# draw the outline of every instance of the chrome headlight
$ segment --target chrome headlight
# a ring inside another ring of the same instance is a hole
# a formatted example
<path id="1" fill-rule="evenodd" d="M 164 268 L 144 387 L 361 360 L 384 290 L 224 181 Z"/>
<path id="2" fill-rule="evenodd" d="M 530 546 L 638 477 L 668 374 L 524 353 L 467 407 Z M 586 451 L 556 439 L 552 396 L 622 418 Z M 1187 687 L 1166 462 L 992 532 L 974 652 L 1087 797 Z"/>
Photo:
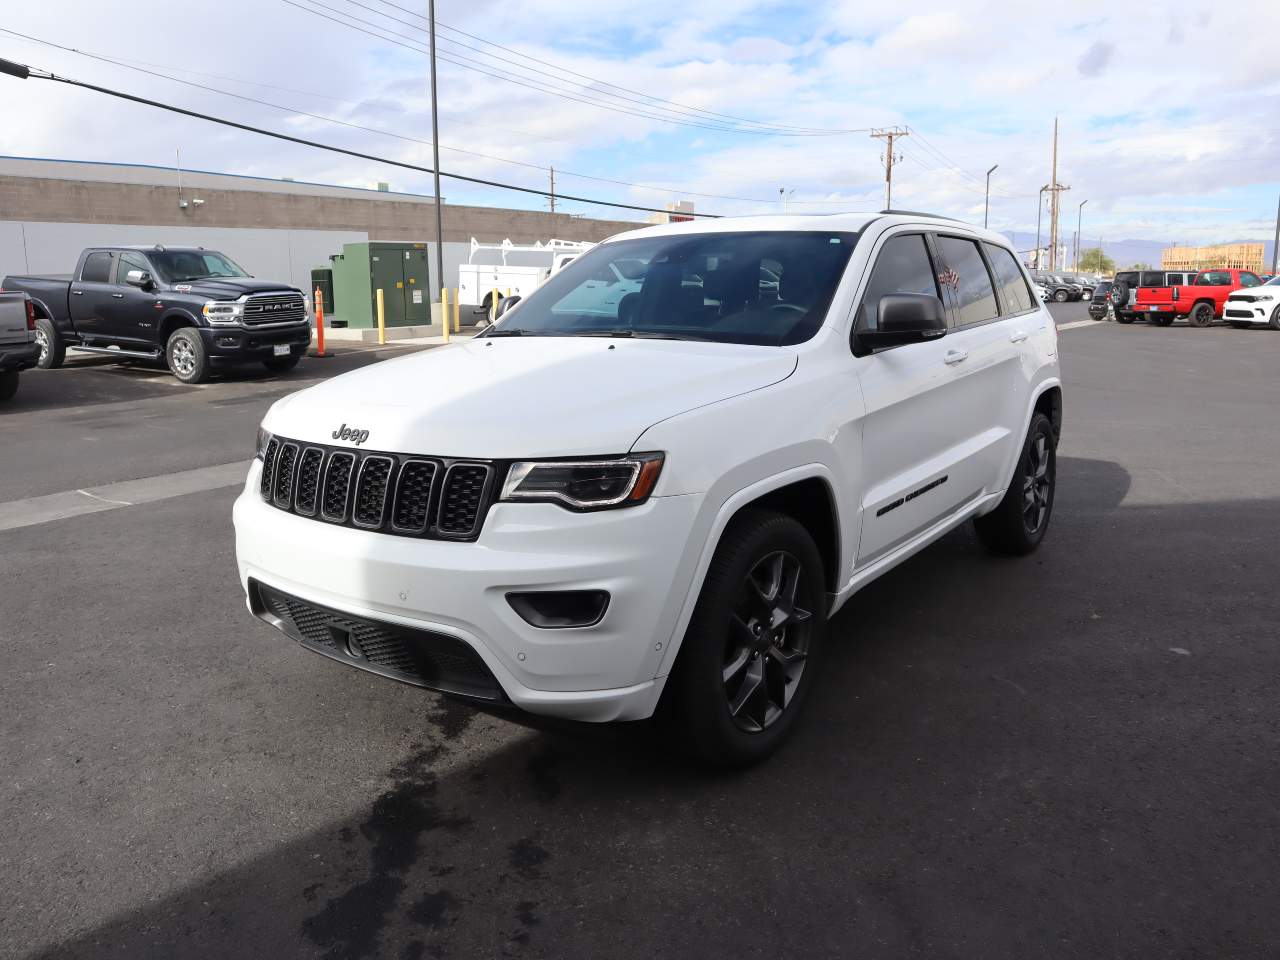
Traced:
<path id="1" fill-rule="evenodd" d="M 228 325 L 238 324 L 241 320 L 243 315 L 243 304 L 239 302 L 209 301 L 204 304 L 202 311 L 203 315 L 211 324 Z"/>
<path id="2" fill-rule="evenodd" d="M 664 462 L 664 454 L 650 453 L 611 458 L 551 461 L 520 461 L 512 463 L 503 486 L 501 499 L 505 501 L 533 501 L 552 502 L 576 511 L 589 511 L 637 505 L 646 501 L 654 489 Z"/>

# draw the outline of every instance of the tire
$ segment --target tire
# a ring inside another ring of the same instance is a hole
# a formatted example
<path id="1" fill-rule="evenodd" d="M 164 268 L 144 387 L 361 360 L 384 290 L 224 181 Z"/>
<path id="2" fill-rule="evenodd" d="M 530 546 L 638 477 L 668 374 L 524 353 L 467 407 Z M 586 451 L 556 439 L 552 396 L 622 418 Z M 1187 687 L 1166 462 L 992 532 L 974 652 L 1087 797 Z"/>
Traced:
<path id="1" fill-rule="evenodd" d="M 1114 315 L 1117 323 L 1124 324 L 1131 324 L 1135 318 L 1132 314 L 1116 312 Z"/>
<path id="2" fill-rule="evenodd" d="M 1194 305 L 1188 317 L 1189 322 L 1191 326 L 1199 328 L 1209 327 L 1214 322 L 1214 310 L 1211 304 L 1205 302 L 1201 302 Z"/>
<path id="3" fill-rule="evenodd" d="M 273 357 L 263 361 L 264 368 L 273 373 L 285 373 L 295 368 L 301 360 L 301 354 L 294 354 L 287 357 Z"/>
<path id="4" fill-rule="evenodd" d="M 1068 301 L 1069 295 L 1068 291 L 1060 289 L 1053 293 L 1053 300 L 1060 303 Z"/>
<path id="5" fill-rule="evenodd" d="M 760 762 L 775 752 L 794 728 L 818 672 L 826 627 L 826 595 L 822 559 L 808 531 L 793 517 L 770 511 L 747 509 L 733 519 L 717 547 L 660 708 L 660 716 L 676 744 L 700 760 L 714 765 L 740 767 Z M 766 616 L 775 624 L 787 616 L 774 630 L 764 626 Z"/>
<path id="6" fill-rule="evenodd" d="M 54 369 L 60 367 L 65 360 L 66 346 L 64 340 L 50 319 L 43 317 L 38 317 L 36 323 L 36 340 L 40 347 L 40 354 L 36 365 L 42 369 Z"/>
<path id="7" fill-rule="evenodd" d="M 1280 306 L 1277 306 L 1273 312 L 1269 320 L 1268 325 L 1272 330 L 1280 330 Z"/>
<path id="8" fill-rule="evenodd" d="M 174 331 L 168 339 L 165 352 L 165 358 L 172 375 L 181 382 L 189 384 L 198 384 L 207 379 L 209 372 L 209 363 L 204 342 L 197 330 L 188 326 Z"/>
<path id="9" fill-rule="evenodd" d="M 15 370 L 6 371 L 0 372 L 0 403 L 6 402 L 12 399 L 15 395 L 17 391 L 19 383 L 19 371 Z"/>
<path id="10" fill-rule="evenodd" d="M 1044 537 L 1050 522 L 1056 487 L 1056 445 L 1050 421 L 1043 413 L 1036 413 L 1033 417 L 1011 481 L 1004 497 L 994 511 L 975 519 L 975 529 L 980 540 L 990 552 L 1000 555 L 1025 555 L 1036 549 Z"/>

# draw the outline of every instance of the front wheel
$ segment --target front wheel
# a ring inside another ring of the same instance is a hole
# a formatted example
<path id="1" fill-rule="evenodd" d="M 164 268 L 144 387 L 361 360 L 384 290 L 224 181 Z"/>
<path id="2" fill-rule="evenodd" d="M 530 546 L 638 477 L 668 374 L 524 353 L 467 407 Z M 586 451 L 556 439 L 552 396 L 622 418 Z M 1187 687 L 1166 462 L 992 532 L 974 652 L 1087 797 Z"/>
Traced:
<path id="1" fill-rule="evenodd" d="M 1209 303 L 1198 303 L 1192 309 L 1189 315 L 1188 319 L 1191 326 L 1201 328 L 1208 327 L 1213 323 L 1214 317 L 1214 309 Z"/>
<path id="2" fill-rule="evenodd" d="M 745 766 L 764 760 L 780 746 L 796 723 L 816 675 L 826 628 L 826 597 L 822 559 L 807 529 L 792 517 L 777 512 L 750 509 L 735 517 L 718 545 L 664 697 L 662 713 L 676 742 L 704 761 L 723 766 Z"/>
<path id="3" fill-rule="evenodd" d="M 1069 296 L 1068 292 L 1064 290 L 1058 290 L 1053 294 L 1053 298 L 1057 303 L 1065 302 L 1068 300 Z"/>
<path id="4" fill-rule="evenodd" d="M 19 371 L 15 370 L 6 371 L 0 372 L 0 403 L 9 401 L 14 397 L 17 391 L 19 382 Z"/>
<path id="5" fill-rule="evenodd" d="M 1011 482 L 999 505 L 990 513 L 975 519 L 975 528 L 979 538 L 990 552 L 1005 555 L 1024 555 L 1036 549 L 1047 531 L 1052 511 L 1056 487 L 1056 445 L 1051 423 L 1043 413 L 1036 413 L 1033 418 Z"/>
<path id="6" fill-rule="evenodd" d="M 1272 330 L 1280 330 L 1280 306 L 1277 306 L 1270 317 L 1268 325 Z"/>
<path id="7" fill-rule="evenodd" d="M 180 328 L 169 337 L 166 348 L 166 361 L 171 372 L 179 381 L 189 384 L 197 384 L 207 379 L 209 371 L 209 363 L 205 346 L 201 335 L 193 328 Z"/>

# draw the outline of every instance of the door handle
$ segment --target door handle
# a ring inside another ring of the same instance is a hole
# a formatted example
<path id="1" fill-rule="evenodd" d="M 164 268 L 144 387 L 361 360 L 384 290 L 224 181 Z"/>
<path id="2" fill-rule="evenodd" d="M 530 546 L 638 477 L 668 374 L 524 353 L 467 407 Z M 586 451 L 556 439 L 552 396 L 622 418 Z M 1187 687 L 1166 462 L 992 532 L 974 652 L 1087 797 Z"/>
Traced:
<path id="1" fill-rule="evenodd" d="M 1011 343 L 1018 343 L 1028 339 L 1028 333 L 1024 331 L 1016 331 L 1011 333 L 1009 339 Z"/>
<path id="2" fill-rule="evenodd" d="M 73 290 L 72 293 L 74 295 L 79 296 L 83 295 L 83 291 L 79 290 Z"/>
<path id="3" fill-rule="evenodd" d="M 112 297 L 118 299 L 123 299 L 125 294 L 116 292 L 112 293 Z"/>
<path id="4" fill-rule="evenodd" d="M 944 356 L 944 363 L 951 365 L 957 364 L 966 360 L 968 355 L 967 351 L 954 349 L 947 352 Z"/>

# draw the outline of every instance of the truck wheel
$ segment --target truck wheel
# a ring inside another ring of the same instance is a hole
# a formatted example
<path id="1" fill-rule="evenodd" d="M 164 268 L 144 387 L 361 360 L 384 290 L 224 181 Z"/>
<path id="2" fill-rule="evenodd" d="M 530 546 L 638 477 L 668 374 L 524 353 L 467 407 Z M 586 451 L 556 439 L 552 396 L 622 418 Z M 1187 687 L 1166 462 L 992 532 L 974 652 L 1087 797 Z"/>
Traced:
<path id="1" fill-rule="evenodd" d="M 1011 482 L 1000 504 L 990 513 L 975 519 L 975 529 L 980 540 L 990 552 L 1002 555 L 1024 555 L 1036 549 L 1043 538 L 1050 521 L 1056 487 L 1056 445 L 1050 421 L 1043 413 L 1036 413 L 1033 418 Z"/>
<path id="2" fill-rule="evenodd" d="M 37 364 L 41 369 L 53 369 L 61 366 L 64 362 L 66 349 L 65 343 L 50 319 L 41 316 L 36 322 L 35 339 L 40 348 L 40 352 Z"/>
<path id="3" fill-rule="evenodd" d="M 1134 318 L 1132 314 L 1117 312 L 1114 315 L 1116 322 L 1122 324 L 1129 324 L 1133 322 Z"/>
<path id="4" fill-rule="evenodd" d="M 12 399 L 17 392 L 19 381 L 19 371 L 15 370 L 0 372 L 0 403 L 6 402 Z"/>
<path id="5" fill-rule="evenodd" d="M 1202 302 L 1196 304 L 1192 309 L 1188 318 L 1191 326 L 1202 328 L 1210 326 L 1214 320 L 1214 310 L 1212 304 Z"/>
<path id="6" fill-rule="evenodd" d="M 184 383 L 193 384 L 202 382 L 208 377 L 209 365 L 204 342 L 196 330 L 190 327 L 177 329 L 168 339 L 165 355 L 168 367 L 176 379 Z"/>
<path id="7" fill-rule="evenodd" d="M 665 693 L 661 715 L 677 743 L 704 761 L 723 766 L 744 766 L 764 760 L 780 746 L 796 723 L 817 673 L 826 627 L 826 598 L 822 559 L 808 531 L 791 516 L 752 508 L 735 517 L 718 545 Z"/>
<path id="8" fill-rule="evenodd" d="M 1068 291 L 1060 289 L 1054 292 L 1053 297 L 1054 301 L 1059 303 L 1068 301 L 1069 295 Z"/>
<path id="9" fill-rule="evenodd" d="M 1268 324 L 1271 329 L 1276 330 L 1280 330 L 1280 306 L 1277 306 L 1271 316 Z"/>
<path id="10" fill-rule="evenodd" d="M 273 357 L 264 361 L 263 364 L 267 370 L 273 373 L 282 373 L 287 372 L 295 368 L 301 360 L 301 354 L 296 354 L 288 357 Z"/>

